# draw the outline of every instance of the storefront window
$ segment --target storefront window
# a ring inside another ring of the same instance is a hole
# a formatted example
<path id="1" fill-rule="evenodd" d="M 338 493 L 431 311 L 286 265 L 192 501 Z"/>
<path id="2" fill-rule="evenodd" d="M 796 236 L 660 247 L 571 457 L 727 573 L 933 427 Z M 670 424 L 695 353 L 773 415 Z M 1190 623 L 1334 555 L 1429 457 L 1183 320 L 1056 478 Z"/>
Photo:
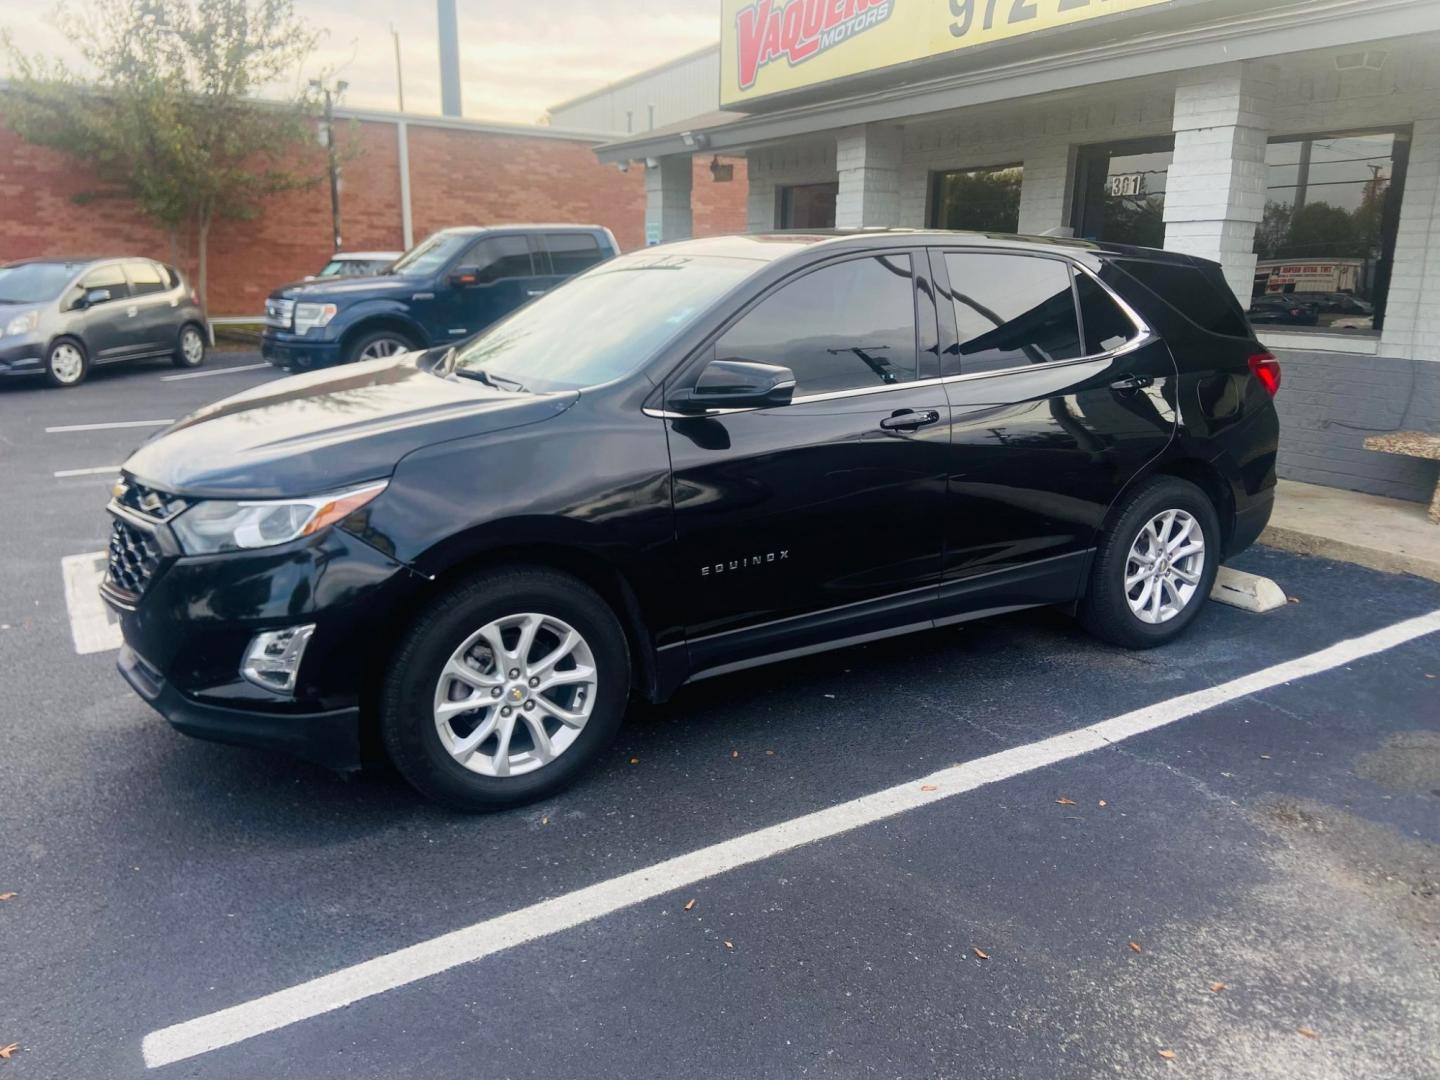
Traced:
<path id="1" fill-rule="evenodd" d="M 1019 226 L 1019 208 L 1023 169 L 1020 165 L 944 171 L 932 174 L 929 224 L 932 228 L 1004 233 L 1016 233 Z"/>
<path id="2" fill-rule="evenodd" d="M 783 229 L 826 229 L 835 227 L 838 183 L 818 183 L 780 188 L 778 213 L 779 227 Z"/>
<path id="3" fill-rule="evenodd" d="M 1077 162 L 1077 192 L 1073 218 L 1076 235 L 1084 238 L 1156 248 L 1163 248 L 1165 238 L 1164 209 L 1168 171 L 1173 159 L 1173 138 L 1165 138 L 1085 147 L 1080 150 Z"/>
<path id="4" fill-rule="evenodd" d="M 1257 263 L 1251 319 L 1257 322 L 1279 322 L 1337 330 L 1379 330 L 1389 281 L 1408 144 L 1408 131 L 1280 137 L 1267 146 L 1267 200 L 1256 238 Z"/>

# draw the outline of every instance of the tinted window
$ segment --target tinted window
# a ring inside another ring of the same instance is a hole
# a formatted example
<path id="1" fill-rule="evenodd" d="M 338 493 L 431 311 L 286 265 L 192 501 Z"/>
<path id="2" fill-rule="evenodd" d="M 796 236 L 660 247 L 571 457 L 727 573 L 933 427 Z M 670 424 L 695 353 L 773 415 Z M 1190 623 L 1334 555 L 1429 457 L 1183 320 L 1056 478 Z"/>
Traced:
<path id="1" fill-rule="evenodd" d="M 1117 264 L 1192 322 L 1209 332 L 1229 336 L 1248 337 L 1249 333 L 1242 311 L 1228 287 L 1217 287 L 1208 274 L 1195 267 L 1173 264 L 1123 260 Z"/>
<path id="2" fill-rule="evenodd" d="M 505 236 L 489 238 L 482 241 L 468 254 L 467 261 L 472 259 L 477 269 L 477 280 L 481 283 L 495 282 L 502 279 L 531 276 L 533 272 L 528 242 L 524 236 Z"/>
<path id="3" fill-rule="evenodd" d="M 1019 165 L 939 172 L 933 174 L 930 225 L 935 228 L 1010 233 L 1018 232 L 1020 194 L 1023 177 L 1023 167 Z"/>
<path id="4" fill-rule="evenodd" d="M 716 358 L 746 360 L 790 367 L 797 378 L 796 396 L 912 381 L 916 378 L 917 364 L 912 266 L 909 255 L 886 255 L 852 260 L 820 269 L 780 288 L 729 330 L 717 344 Z"/>
<path id="5" fill-rule="evenodd" d="M 594 235 L 588 234 L 544 234 L 542 240 L 550 258 L 554 274 L 572 275 L 600 262 L 605 258 Z"/>
<path id="6" fill-rule="evenodd" d="M 157 265 L 146 260 L 130 260 L 125 265 L 125 270 L 129 278 L 132 294 L 138 296 L 162 292 L 168 288 L 160 269 Z"/>
<path id="7" fill-rule="evenodd" d="M 1134 324 L 1103 287 L 1086 274 L 1077 271 L 1075 277 L 1085 344 L 1084 355 L 1095 355 L 1115 350 L 1136 335 Z"/>
<path id="8" fill-rule="evenodd" d="M 834 228 L 836 220 L 836 205 L 839 183 L 821 183 L 783 187 L 780 191 L 779 214 L 779 227 L 783 229 L 801 229 Z"/>
<path id="9" fill-rule="evenodd" d="M 997 254 L 950 253 L 945 256 L 959 337 L 962 373 L 1002 370 L 1036 363 L 1075 358 L 1081 355 L 1070 269 L 1066 263 L 1051 259 Z"/>

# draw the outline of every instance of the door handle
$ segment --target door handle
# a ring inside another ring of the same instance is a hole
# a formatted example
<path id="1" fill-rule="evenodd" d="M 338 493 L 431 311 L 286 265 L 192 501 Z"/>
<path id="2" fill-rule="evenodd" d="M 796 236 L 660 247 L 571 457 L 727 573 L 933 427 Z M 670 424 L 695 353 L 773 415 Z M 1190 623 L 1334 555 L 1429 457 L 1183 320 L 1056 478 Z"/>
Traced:
<path id="1" fill-rule="evenodd" d="M 527 289 L 526 291 L 527 295 L 533 297 L 542 295 L 548 290 L 540 289 Z"/>
<path id="2" fill-rule="evenodd" d="M 908 410 L 903 410 L 881 420 L 879 425 L 883 430 L 892 431 L 912 431 L 924 426 L 936 423 L 941 419 L 938 411 L 930 410 L 919 412 Z"/>
<path id="3" fill-rule="evenodd" d="M 127 316 L 131 317 L 135 317 L 138 312 L 138 307 L 133 305 L 127 308 Z"/>
<path id="4" fill-rule="evenodd" d="M 1132 392 L 1150 387 L 1155 382 L 1152 377 L 1146 377 L 1131 375 L 1115 381 L 1110 384 L 1111 389 L 1123 392 Z"/>

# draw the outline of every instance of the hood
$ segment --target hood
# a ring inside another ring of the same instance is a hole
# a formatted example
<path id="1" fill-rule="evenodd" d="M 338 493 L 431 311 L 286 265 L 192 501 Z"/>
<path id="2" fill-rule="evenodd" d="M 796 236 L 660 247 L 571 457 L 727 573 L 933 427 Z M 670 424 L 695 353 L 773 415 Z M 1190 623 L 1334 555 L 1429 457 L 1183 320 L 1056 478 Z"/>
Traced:
<path id="1" fill-rule="evenodd" d="M 403 457 L 416 449 L 451 439 L 499 431 L 545 420 L 567 410 L 579 397 L 578 391 L 542 394 L 502 392 L 470 380 L 438 377 L 419 365 L 419 353 L 279 379 L 205 407 L 155 436 L 124 462 L 123 472 L 149 487 L 195 496 L 267 498 L 317 495 L 389 475 Z"/>
<path id="2" fill-rule="evenodd" d="M 397 294 L 409 294 L 423 287 L 427 279 L 396 275 L 373 275 L 375 276 L 318 278 L 312 280 L 293 282 L 275 289 L 270 295 L 270 300 L 279 298 L 317 301 Z"/>

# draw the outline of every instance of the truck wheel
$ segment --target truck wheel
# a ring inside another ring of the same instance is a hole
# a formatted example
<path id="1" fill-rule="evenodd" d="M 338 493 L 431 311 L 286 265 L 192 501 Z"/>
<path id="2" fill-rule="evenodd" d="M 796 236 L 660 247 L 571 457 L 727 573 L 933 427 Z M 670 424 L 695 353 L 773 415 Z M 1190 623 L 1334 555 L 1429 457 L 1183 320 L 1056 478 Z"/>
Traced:
<path id="1" fill-rule="evenodd" d="M 1079 607 L 1080 621 L 1091 633 L 1108 642 L 1134 649 L 1151 648 L 1174 640 L 1198 617 L 1213 587 L 1221 551 L 1221 535 L 1215 509 L 1202 489 L 1180 478 L 1158 477 L 1146 482 L 1130 495 L 1102 537 L 1087 592 Z"/>
<path id="2" fill-rule="evenodd" d="M 415 350 L 418 346 L 402 333 L 389 329 L 381 329 L 359 335 L 351 342 L 346 351 L 342 362 L 349 363 L 387 358 L 396 354 Z"/>
<path id="3" fill-rule="evenodd" d="M 619 728 L 629 695 L 630 665 L 626 638 L 617 617 L 603 600 L 580 580 L 544 568 L 493 569 L 470 577 L 424 612 L 402 639 L 388 667 L 380 695 L 380 725 L 386 751 L 402 775 L 424 795 L 455 810 L 474 811 L 502 809 L 544 798 L 568 786 L 598 757 Z"/>

